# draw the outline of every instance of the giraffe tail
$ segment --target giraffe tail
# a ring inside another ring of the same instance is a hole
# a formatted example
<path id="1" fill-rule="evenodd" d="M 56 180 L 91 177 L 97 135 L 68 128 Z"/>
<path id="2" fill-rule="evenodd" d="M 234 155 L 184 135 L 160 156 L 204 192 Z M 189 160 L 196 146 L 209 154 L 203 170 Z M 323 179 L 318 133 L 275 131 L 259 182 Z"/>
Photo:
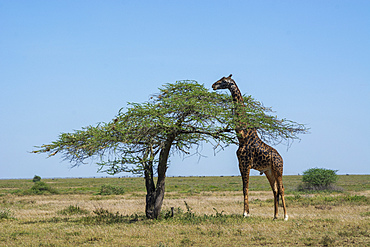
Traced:
<path id="1" fill-rule="evenodd" d="M 278 190 L 277 193 L 277 202 L 279 207 L 279 199 L 280 197 L 282 201 L 283 199 L 283 198 L 282 194 L 280 190 Z"/>
<path id="2" fill-rule="evenodd" d="M 279 207 L 279 198 L 281 197 L 281 193 L 279 189 L 277 191 L 277 204 Z"/>

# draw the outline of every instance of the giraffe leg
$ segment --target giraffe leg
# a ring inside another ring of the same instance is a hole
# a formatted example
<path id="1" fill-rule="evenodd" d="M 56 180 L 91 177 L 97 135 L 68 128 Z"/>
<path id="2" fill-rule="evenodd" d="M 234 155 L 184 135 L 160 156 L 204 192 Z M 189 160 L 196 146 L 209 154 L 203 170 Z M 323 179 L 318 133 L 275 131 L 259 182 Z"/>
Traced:
<path id="1" fill-rule="evenodd" d="M 267 170 L 266 172 L 265 170 L 265 174 L 269 182 L 273 192 L 274 198 L 274 219 L 277 219 L 278 215 L 278 193 L 277 182 L 274 175 L 273 174 L 271 170 Z"/>
<path id="2" fill-rule="evenodd" d="M 245 167 L 244 168 L 243 170 L 242 168 L 240 169 L 241 173 L 243 182 L 243 186 L 244 204 L 244 210 L 243 215 L 244 217 L 248 217 L 250 216 L 249 207 L 248 195 L 249 193 L 249 179 L 250 169 Z"/>
<path id="3" fill-rule="evenodd" d="M 281 196 L 282 202 L 284 213 L 284 220 L 287 221 L 288 219 L 288 217 L 286 207 L 284 195 L 284 189 L 282 179 L 282 174 L 279 174 L 279 175 L 276 180 L 277 181 L 277 185 L 278 187 L 279 193 Z"/>

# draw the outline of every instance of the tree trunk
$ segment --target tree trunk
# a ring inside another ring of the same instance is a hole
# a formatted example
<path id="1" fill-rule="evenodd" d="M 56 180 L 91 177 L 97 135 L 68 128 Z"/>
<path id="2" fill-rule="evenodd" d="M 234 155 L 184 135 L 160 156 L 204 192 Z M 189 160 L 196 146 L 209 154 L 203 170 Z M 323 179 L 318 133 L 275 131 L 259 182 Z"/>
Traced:
<path id="1" fill-rule="evenodd" d="M 150 219 L 157 219 L 160 215 L 161 207 L 163 203 L 164 196 L 165 190 L 165 170 L 160 177 L 159 175 L 158 177 L 157 186 L 154 185 L 153 175 L 154 174 L 149 171 L 145 171 L 145 176 L 147 193 L 146 198 L 146 206 L 145 211 L 146 213 L 146 217 Z M 157 174 L 160 174 L 159 170 Z"/>
<path id="2" fill-rule="evenodd" d="M 145 210 L 146 214 L 146 217 L 151 219 L 155 218 L 154 216 L 154 212 L 155 192 L 155 187 L 153 177 L 153 169 L 152 164 L 146 166 L 144 171 L 145 179 L 145 183 L 147 192 L 146 199 L 146 206 Z"/>
<path id="3" fill-rule="evenodd" d="M 174 136 L 170 136 L 166 141 L 163 147 L 160 152 L 159 160 L 158 165 L 158 175 L 157 186 L 154 185 L 153 176 L 153 169 L 152 165 L 147 166 L 145 170 L 145 177 L 147 193 L 146 198 L 146 217 L 150 219 L 155 219 L 159 218 L 161 209 L 163 202 L 165 190 L 165 179 L 166 175 L 167 165 L 169 154 L 174 138 Z"/>

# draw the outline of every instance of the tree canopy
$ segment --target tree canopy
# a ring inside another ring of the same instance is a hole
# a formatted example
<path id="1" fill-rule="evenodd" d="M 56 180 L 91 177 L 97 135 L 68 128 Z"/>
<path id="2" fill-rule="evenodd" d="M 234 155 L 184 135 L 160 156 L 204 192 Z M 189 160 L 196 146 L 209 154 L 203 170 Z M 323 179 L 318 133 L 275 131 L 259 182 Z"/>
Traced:
<path id="1" fill-rule="evenodd" d="M 125 172 L 145 175 L 147 191 L 147 201 L 163 197 L 159 191 L 164 192 L 164 180 L 170 153 L 178 152 L 186 155 L 195 150 L 203 142 L 210 143 L 216 149 L 221 149 L 230 144 L 237 144 L 238 140 L 235 131 L 236 123 L 241 121 L 248 123 L 248 128 L 256 128 L 262 139 L 270 143 L 274 143 L 298 139 L 298 134 L 306 133 L 307 129 L 304 125 L 285 119 L 279 119 L 275 116 L 270 108 L 264 107 L 261 103 L 249 96 L 244 96 L 244 107 L 237 107 L 228 94 L 223 93 L 211 92 L 202 85 L 194 81 L 177 81 L 179 82 L 166 84 L 159 89 L 159 93 L 152 95 L 148 101 L 143 103 L 128 103 L 127 107 L 121 109 L 113 120 L 107 123 L 102 122 L 94 126 L 88 126 L 70 133 L 61 133 L 56 141 L 39 147 L 33 153 L 48 153 L 49 157 L 59 153 L 66 160 L 70 161 L 74 167 L 84 163 L 91 158 L 96 159 L 101 171 L 110 174 Z M 158 176 L 157 186 L 154 185 L 153 176 L 155 170 Z M 147 207 L 147 216 L 156 218 L 159 213 L 158 209 L 153 215 L 148 214 L 149 209 Z M 234 114 L 236 111 L 243 111 L 243 114 Z"/>
<path id="2" fill-rule="evenodd" d="M 56 141 L 39 147 L 34 153 L 48 153 L 50 157 L 58 153 L 75 166 L 85 163 L 87 159 L 96 157 L 100 160 L 100 165 L 116 167 L 106 171 L 113 174 L 120 172 L 134 172 L 138 169 L 130 169 L 124 166 L 117 169 L 117 164 L 139 164 L 143 161 L 136 156 L 150 147 L 155 155 L 170 135 L 176 135 L 173 144 L 174 151 L 178 151 L 187 154 L 195 146 L 199 145 L 201 141 L 212 142 L 214 147 L 222 147 L 226 145 L 238 143 L 234 129 L 237 121 L 247 122 L 249 128 L 256 128 L 261 138 L 268 143 L 272 144 L 299 139 L 298 134 L 306 133 L 307 129 L 304 125 L 285 119 L 278 119 L 276 115 L 271 115 L 272 109 L 264 106 L 259 102 L 248 95 L 244 95 L 244 103 L 246 107 L 236 109 L 242 110 L 244 114 L 240 114 L 244 119 L 235 119 L 235 104 L 229 95 L 224 93 L 209 92 L 204 86 L 194 81 L 179 81 L 175 83 L 169 83 L 160 88 L 159 93 L 150 97 L 149 101 L 142 103 L 128 103 L 127 108 L 121 108 L 115 118 L 108 123 L 102 122 L 94 126 L 88 126 L 70 133 L 61 133 Z"/>

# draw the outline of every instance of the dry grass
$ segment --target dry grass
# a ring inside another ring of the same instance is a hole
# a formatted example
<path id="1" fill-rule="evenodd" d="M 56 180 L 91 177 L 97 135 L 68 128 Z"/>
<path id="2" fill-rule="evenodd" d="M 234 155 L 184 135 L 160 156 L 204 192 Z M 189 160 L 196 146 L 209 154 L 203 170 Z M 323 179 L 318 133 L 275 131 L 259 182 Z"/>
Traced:
<path id="1" fill-rule="evenodd" d="M 172 207 L 179 208 L 186 213 L 187 209 L 184 202 L 185 200 L 194 214 L 190 219 L 173 218 L 154 221 L 141 218 L 135 220 L 109 224 L 92 222 L 81 220 L 93 217 L 93 211 L 102 208 L 114 213 L 118 211 L 121 215 L 142 215 L 144 210 L 145 196 L 142 192 L 105 196 L 89 194 L 71 195 L 45 195 L 19 196 L 10 194 L 4 195 L 0 198 L 1 208 L 9 210 L 12 218 L 0 220 L 0 246 L 244 246 L 259 245 L 282 246 L 370 246 L 370 206 L 366 203 L 322 203 L 319 199 L 313 206 L 302 201 L 288 200 L 289 221 L 284 222 L 281 215 L 279 220 L 273 221 L 272 192 L 256 191 L 250 193 L 251 209 L 252 217 L 244 219 L 240 217 L 242 209 L 242 192 L 227 191 L 223 192 L 218 191 L 214 192 L 200 192 L 193 195 L 174 192 L 167 193 L 165 199 L 163 207 L 164 212 Z M 88 214 L 63 215 L 58 212 L 72 205 L 76 206 L 91 213 Z M 358 193 L 369 195 L 369 190 Z"/>

